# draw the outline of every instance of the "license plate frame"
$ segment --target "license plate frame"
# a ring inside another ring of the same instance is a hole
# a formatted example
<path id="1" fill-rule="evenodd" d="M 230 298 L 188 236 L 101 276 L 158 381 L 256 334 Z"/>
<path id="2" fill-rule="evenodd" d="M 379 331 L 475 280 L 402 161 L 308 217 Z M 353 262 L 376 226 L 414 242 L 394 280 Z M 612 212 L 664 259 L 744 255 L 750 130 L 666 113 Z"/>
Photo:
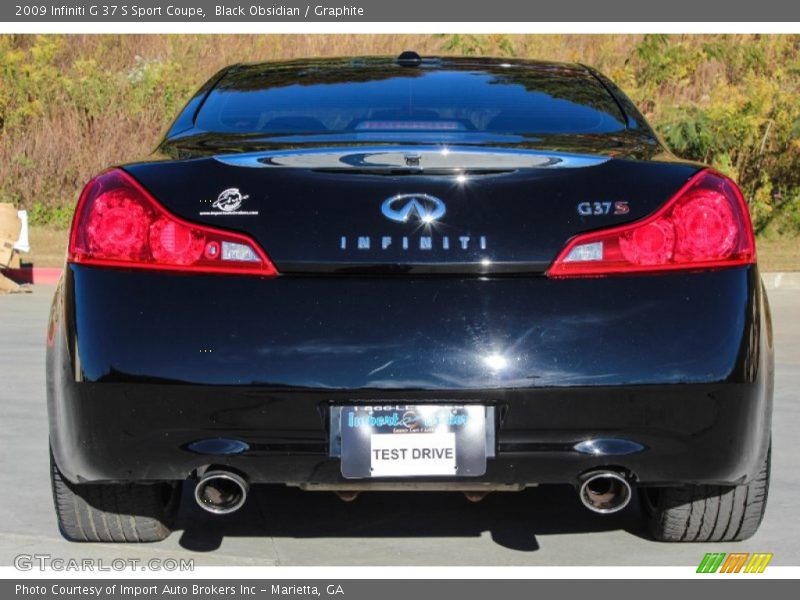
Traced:
<path id="1" fill-rule="evenodd" d="M 330 416 L 331 433 L 330 454 L 341 458 L 341 474 L 348 479 L 381 479 L 388 478 L 411 479 L 436 477 L 441 478 L 481 476 L 486 472 L 486 458 L 494 455 L 494 408 L 490 406 L 449 402 L 438 404 L 353 404 L 331 407 Z"/>

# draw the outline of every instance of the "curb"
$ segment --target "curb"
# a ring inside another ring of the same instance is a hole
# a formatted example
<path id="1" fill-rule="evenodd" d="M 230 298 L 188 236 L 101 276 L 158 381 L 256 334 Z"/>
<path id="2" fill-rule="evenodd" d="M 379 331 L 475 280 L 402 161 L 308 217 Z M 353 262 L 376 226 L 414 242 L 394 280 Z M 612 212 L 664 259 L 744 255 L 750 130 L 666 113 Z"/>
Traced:
<path id="1" fill-rule="evenodd" d="M 30 267 L 15 269 L 0 269 L 0 273 L 21 284 L 29 284 L 56 285 L 62 273 L 62 268 Z M 760 274 L 767 290 L 780 289 L 800 289 L 800 271 L 795 272 L 768 272 Z"/>
<path id="2" fill-rule="evenodd" d="M 33 284 L 56 285 L 62 273 L 62 268 L 31 267 L 11 269 L 0 269 L 0 273 L 16 282 L 20 284 Z"/>

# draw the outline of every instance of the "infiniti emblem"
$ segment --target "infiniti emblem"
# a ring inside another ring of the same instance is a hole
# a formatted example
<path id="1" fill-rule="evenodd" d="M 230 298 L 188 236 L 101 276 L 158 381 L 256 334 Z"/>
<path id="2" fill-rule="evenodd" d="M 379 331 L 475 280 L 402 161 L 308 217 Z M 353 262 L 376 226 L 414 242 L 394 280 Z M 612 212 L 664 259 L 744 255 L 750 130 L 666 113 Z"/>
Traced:
<path id="1" fill-rule="evenodd" d="M 386 218 L 398 222 L 407 222 L 410 216 L 415 215 L 421 222 L 430 223 L 442 217 L 446 212 L 446 207 L 443 201 L 436 197 L 428 194 L 399 194 L 386 199 L 382 204 L 381 211 Z"/>

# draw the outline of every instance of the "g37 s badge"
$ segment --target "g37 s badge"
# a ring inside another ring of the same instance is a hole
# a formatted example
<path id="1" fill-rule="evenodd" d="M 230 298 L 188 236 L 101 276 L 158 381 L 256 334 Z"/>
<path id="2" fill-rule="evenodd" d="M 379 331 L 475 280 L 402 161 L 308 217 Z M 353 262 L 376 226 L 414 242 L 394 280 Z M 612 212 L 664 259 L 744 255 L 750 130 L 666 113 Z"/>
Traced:
<path id="1" fill-rule="evenodd" d="M 582 202 L 577 205 L 577 211 L 580 216 L 596 216 L 613 214 L 614 215 L 622 215 L 630 212 L 628 201 L 596 201 L 594 202 Z"/>

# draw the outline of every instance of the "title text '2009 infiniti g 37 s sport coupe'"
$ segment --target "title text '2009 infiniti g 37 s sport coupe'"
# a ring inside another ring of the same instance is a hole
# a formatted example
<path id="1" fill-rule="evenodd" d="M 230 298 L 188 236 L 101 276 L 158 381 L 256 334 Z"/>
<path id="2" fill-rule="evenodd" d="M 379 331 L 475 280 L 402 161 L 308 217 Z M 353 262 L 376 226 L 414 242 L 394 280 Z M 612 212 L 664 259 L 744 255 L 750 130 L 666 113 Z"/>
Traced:
<path id="1" fill-rule="evenodd" d="M 408 51 L 399 57 L 313 60 L 231 66 L 216 75 L 186 104 L 153 156 L 105 171 L 88 182 L 76 206 L 65 271 L 55 294 L 48 331 L 47 382 L 54 502 L 61 530 L 68 539 L 86 541 L 153 541 L 169 535 L 182 482 L 192 479 L 197 503 L 214 514 L 232 513 L 245 503 L 251 483 L 270 483 L 338 493 L 345 500 L 372 490 L 452 490 L 475 500 L 492 491 L 514 491 L 541 484 L 573 483 L 584 506 L 600 514 L 620 511 L 636 496 L 655 539 L 667 541 L 735 541 L 753 536 L 764 514 L 769 476 L 773 357 L 769 308 L 759 275 L 748 208 L 737 184 L 716 171 L 672 156 L 628 98 L 603 75 L 583 65 L 470 58 L 427 59 Z"/>

